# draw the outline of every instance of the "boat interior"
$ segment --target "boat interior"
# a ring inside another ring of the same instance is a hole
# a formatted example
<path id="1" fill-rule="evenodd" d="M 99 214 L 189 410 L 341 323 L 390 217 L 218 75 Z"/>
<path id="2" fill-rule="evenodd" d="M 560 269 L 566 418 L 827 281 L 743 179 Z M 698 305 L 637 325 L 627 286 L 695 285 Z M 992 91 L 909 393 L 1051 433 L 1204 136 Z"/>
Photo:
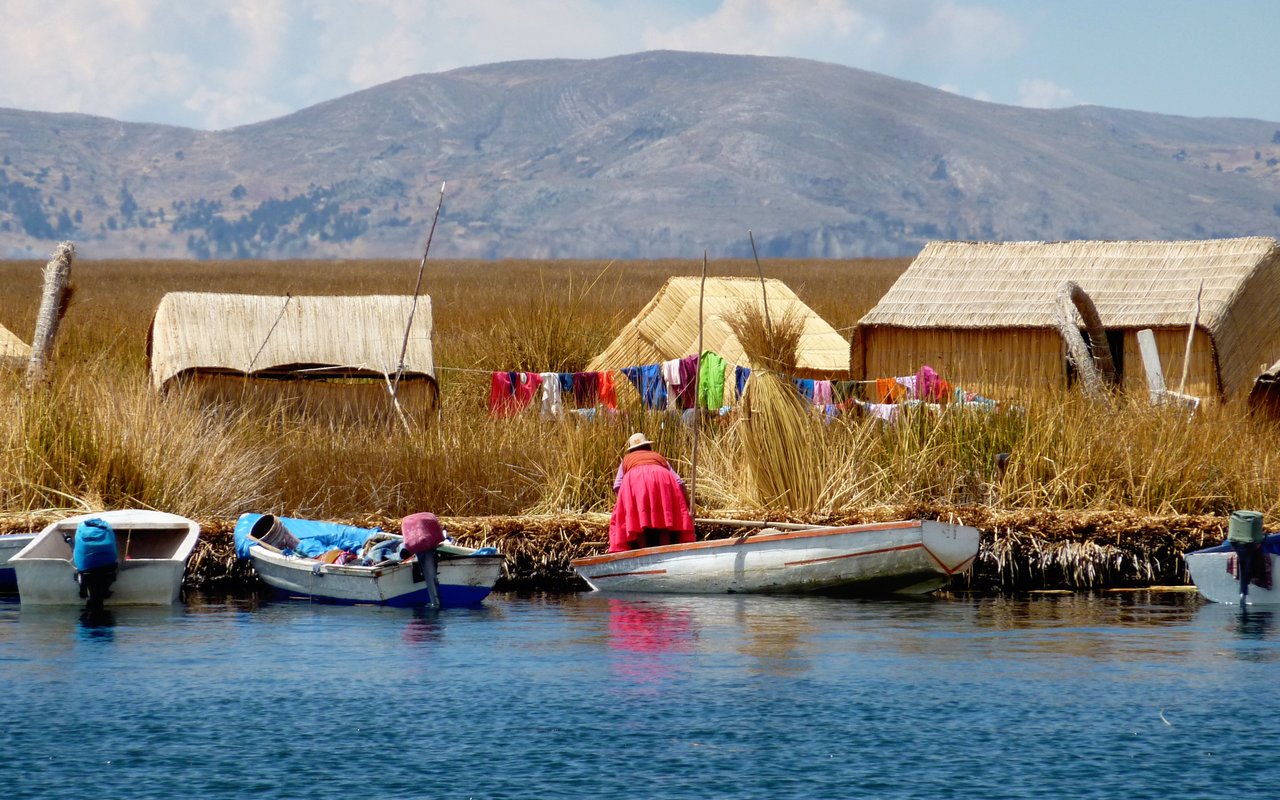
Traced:
<path id="1" fill-rule="evenodd" d="M 121 564 L 128 561 L 185 558 L 183 548 L 191 532 L 189 526 L 179 523 L 113 524 Z M 40 537 L 24 555 L 24 559 L 60 559 L 69 560 L 72 556 L 72 547 L 65 537 L 74 536 L 76 524 L 58 525 L 50 535 Z"/>

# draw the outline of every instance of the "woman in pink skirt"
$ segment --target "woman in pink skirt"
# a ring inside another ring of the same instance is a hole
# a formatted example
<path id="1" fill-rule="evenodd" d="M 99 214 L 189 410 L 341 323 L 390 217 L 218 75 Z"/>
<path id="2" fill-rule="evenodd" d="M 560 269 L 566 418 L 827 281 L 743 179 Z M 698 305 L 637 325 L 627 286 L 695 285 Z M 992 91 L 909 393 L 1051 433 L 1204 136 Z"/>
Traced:
<path id="1" fill-rule="evenodd" d="M 613 552 L 695 541 L 693 523 L 685 496 L 684 482 L 662 455 L 652 449 L 652 443 L 643 433 L 635 433 L 630 438 L 613 485 L 618 498 L 610 520 L 609 551 Z"/>

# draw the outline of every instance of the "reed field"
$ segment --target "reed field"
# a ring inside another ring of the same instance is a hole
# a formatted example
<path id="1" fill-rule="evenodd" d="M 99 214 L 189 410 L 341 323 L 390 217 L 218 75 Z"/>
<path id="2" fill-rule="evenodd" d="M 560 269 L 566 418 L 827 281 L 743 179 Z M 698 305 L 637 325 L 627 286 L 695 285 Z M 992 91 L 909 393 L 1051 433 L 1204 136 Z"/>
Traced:
<path id="1" fill-rule="evenodd" d="M 753 415 L 706 416 L 697 431 L 670 415 L 625 406 L 617 415 L 542 421 L 535 406 L 511 419 L 491 419 L 486 408 L 492 370 L 581 371 L 672 275 L 698 275 L 701 261 L 428 261 L 422 291 L 431 297 L 440 399 L 438 414 L 408 422 L 310 419 L 286 409 L 254 406 L 213 415 L 181 387 L 160 398 L 150 388 L 146 359 L 147 327 L 163 293 L 180 290 L 264 294 L 412 294 L 419 266 L 416 261 L 139 262 L 83 260 L 73 264 L 74 293 L 47 381 L 28 388 L 21 364 L 0 373 L 0 513 L 9 520 L 126 506 L 154 507 L 217 524 L 246 511 L 342 520 L 391 520 L 425 509 L 449 518 L 515 519 L 487 538 L 509 546 L 522 529 L 602 523 L 612 506 L 611 483 L 629 433 L 643 430 L 695 488 L 698 517 L 848 522 L 914 513 L 956 517 L 995 536 L 983 546 L 989 559 L 1030 527 L 1056 524 L 1077 535 L 1120 519 L 1125 530 L 1169 527 L 1159 520 L 1197 520 L 1196 529 L 1220 532 L 1222 518 L 1234 508 L 1257 508 L 1273 523 L 1280 514 L 1280 437 L 1275 426 L 1228 404 L 1206 404 L 1194 417 L 1120 394 L 1102 402 L 1056 386 L 997 410 L 907 411 L 893 426 L 857 416 L 827 420 L 803 410 L 773 419 L 781 401 L 762 394 L 752 401 L 771 423 L 750 425 Z M 764 276 L 780 279 L 845 336 L 907 266 L 908 260 L 764 261 Z M 29 342 L 38 309 L 42 262 L 0 262 L 0 323 Z M 751 261 L 712 261 L 708 274 L 755 276 Z"/>

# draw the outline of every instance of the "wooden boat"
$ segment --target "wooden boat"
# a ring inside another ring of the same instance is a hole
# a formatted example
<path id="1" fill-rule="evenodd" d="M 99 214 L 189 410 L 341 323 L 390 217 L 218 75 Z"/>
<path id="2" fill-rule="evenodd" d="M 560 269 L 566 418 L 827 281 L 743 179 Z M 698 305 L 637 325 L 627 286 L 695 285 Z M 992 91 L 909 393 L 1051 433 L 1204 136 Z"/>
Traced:
<path id="1" fill-rule="evenodd" d="M 249 557 L 260 578 L 276 592 L 285 596 L 338 604 L 373 604 L 393 606 L 422 606 L 431 601 L 421 569 L 414 558 L 365 566 L 353 563 L 338 564 L 290 551 L 283 551 L 258 539 L 251 533 L 253 525 L 263 515 L 243 514 L 236 524 L 237 553 Z M 473 606 L 480 604 L 491 592 L 502 571 L 503 557 L 491 548 L 476 550 L 447 542 L 438 548 L 439 558 L 437 574 L 441 607 Z M 287 528 L 298 529 L 300 523 L 313 527 L 328 526 L 350 532 L 362 530 L 330 523 L 280 518 Z M 380 532 L 366 529 L 369 536 Z"/>
<path id="2" fill-rule="evenodd" d="M 823 594 L 848 595 L 923 594 L 944 586 L 953 576 L 970 568 L 979 549 L 979 532 L 973 527 L 927 520 L 908 520 L 837 527 L 778 525 L 739 537 L 656 547 L 584 557 L 570 562 L 579 575 L 595 590 L 615 592 Z"/>
<path id="3" fill-rule="evenodd" d="M 1184 554 L 1184 560 L 1193 581 L 1199 593 L 1209 601 L 1227 604 L 1238 604 L 1240 600 L 1239 580 L 1235 572 L 1236 556 L 1229 544 L 1224 544 Z M 1270 589 L 1252 583 L 1248 589 L 1246 605 L 1280 605 L 1280 533 L 1264 537 L 1262 544 L 1262 557 L 1268 560 L 1268 573 L 1271 577 Z"/>
<path id="4" fill-rule="evenodd" d="M 35 533 L 12 534 L 0 535 L 0 593 L 15 593 L 17 589 L 16 576 L 13 566 L 8 563 L 9 559 L 36 537 Z"/>
<path id="5" fill-rule="evenodd" d="M 199 537 L 200 527 L 196 522 L 178 515 L 150 510 L 126 509 L 74 516 L 48 526 L 8 561 L 15 570 L 21 604 L 39 605 L 83 605 L 72 559 L 72 545 L 68 542 L 81 522 L 96 518 L 107 522 L 115 532 L 119 559 L 118 575 L 111 586 L 106 605 L 166 605 L 178 601 L 185 567 Z"/>

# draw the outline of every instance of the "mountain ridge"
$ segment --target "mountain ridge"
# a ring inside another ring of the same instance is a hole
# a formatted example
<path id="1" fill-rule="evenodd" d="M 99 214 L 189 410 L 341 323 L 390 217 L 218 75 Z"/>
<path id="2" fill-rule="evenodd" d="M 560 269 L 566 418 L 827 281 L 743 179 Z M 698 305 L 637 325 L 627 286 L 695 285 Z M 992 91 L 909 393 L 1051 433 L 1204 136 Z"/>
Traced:
<path id="1" fill-rule="evenodd" d="M 409 258 L 419 252 L 443 181 L 449 185 L 432 251 L 443 258 L 642 258 L 750 255 L 745 231 L 754 230 L 763 255 L 778 257 L 911 256 L 929 240 L 1177 239 L 1276 234 L 1280 229 L 1280 123 L 1223 118 L 1190 118 L 1087 106 L 1042 111 L 986 103 L 875 73 L 802 59 L 655 51 L 603 59 L 506 62 L 401 78 L 266 121 L 215 132 L 81 115 L 0 109 L 0 256 L 43 257 L 60 239 L 72 239 L 86 257 L 203 258 Z"/>

